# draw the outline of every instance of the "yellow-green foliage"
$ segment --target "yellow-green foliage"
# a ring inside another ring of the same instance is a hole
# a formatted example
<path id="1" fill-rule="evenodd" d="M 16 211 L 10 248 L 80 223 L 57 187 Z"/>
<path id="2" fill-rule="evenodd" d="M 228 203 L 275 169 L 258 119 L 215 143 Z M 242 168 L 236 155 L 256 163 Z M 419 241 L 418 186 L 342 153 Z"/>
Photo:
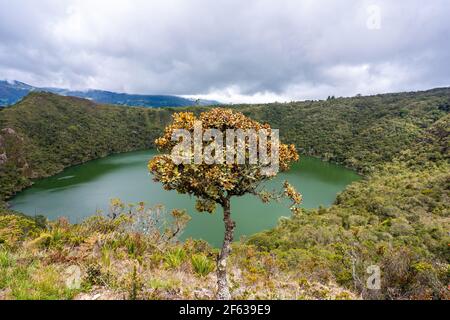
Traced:
<path id="1" fill-rule="evenodd" d="M 184 249 L 182 248 L 176 248 L 171 251 L 167 253 L 166 254 L 164 258 L 165 264 L 166 267 L 170 269 L 178 269 L 186 259 L 186 253 Z"/>
<path id="2" fill-rule="evenodd" d="M 54 174 L 69 166 L 110 154 L 152 147 L 154 138 L 159 136 L 175 111 L 191 111 L 197 114 L 209 109 L 204 107 L 186 108 L 133 108 L 99 105 L 87 100 L 59 96 L 48 93 L 32 93 L 16 105 L 0 109 L 0 128 L 12 128 L 22 140 L 20 149 L 15 143 L 6 153 L 11 153 L 10 159 L 0 172 L 0 200 L 10 196 L 31 183 L 30 176 L 39 177 Z M 237 105 L 230 107 L 242 112 L 247 116 L 262 123 L 267 122 L 274 128 L 283 128 L 280 132 L 282 142 L 296 144 L 302 153 L 320 157 L 327 160 L 341 163 L 364 172 L 370 172 L 378 164 L 392 160 L 400 151 L 412 146 L 418 138 L 422 137 L 426 129 L 448 112 L 448 89 L 437 89 L 425 92 L 380 95 L 368 97 L 341 98 L 324 101 L 312 101 L 255 105 Z M 439 149 L 435 153 L 439 158 Z"/>
<path id="3" fill-rule="evenodd" d="M 151 278 L 148 282 L 148 286 L 153 289 L 160 290 L 168 290 L 166 289 L 172 290 L 179 287 L 181 283 L 180 282 L 179 280 L 175 279 L 167 279 L 155 278 Z"/>
<path id="4" fill-rule="evenodd" d="M 7 289 L 5 298 L 23 300 L 43 300 L 70 299 L 79 291 L 75 289 L 69 289 L 64 282 L 63 276 L 61 277 L 62 271 L 56 267 L 51 265 L 43 265 L 39 262 L 23 263 L 16 261 L 11 254 L 3 250 L 0 250 L 0 290 Z"/>
<path id="5" fill-rule="evenodd" d="M 45 248 L 49 247 L 53 239 L 52 240 L 52 235 L 46 232 L 43 233 L 42 233 L 35 239 L 31 240 L 28 244 L 30 248 L 36 247 L 37 248 Z"/>
<path id="6" fill-rule="evenodd" d="M 215 263 L 202 254 L 196 254 L 191 257 L 191 263 L 194 271 L 198 276 L 202 277 L 206 276 L 213 271 L 215 267 Z"/>
<path id="7" fill-rule="evenodd" d="M 31 236 L 36 234 L 39 229 L 36 225 L 35 221 L 29 218 L 21 216 L 15 215 L 4 215 L 0 217 L 0 245 L 4 245 L 10 247 L 14 246 L 20 241 L 24 240 L 27 236 Z"/>

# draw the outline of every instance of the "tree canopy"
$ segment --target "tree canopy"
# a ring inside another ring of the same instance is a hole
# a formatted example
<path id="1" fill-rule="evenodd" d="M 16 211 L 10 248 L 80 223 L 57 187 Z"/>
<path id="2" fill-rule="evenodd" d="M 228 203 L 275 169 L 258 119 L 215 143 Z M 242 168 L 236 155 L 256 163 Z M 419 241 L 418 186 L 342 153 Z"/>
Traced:
<path id="1" fill-rule="evenodd" d="M 163 183 L 165 190 L 176 190 L 180 193 L 190 194 L 198 197 L 197 210 L 213 213 L 216 203 L 223 204 L 225 198 L 233 196 L 241 196 L 248 193 L 259 195 L 261 183 L 274 176 L 265 174 L 261 164 L 250 164 L 250 154 L 247 149 L 249 142 L 246 138 L 245 164 L 231 163 L 218 163 L 208 164 L 204 162 L 198 164 L 194 163 L 195 152 L 190 152 L 191 159 L 190 163 L 175 164 L 170 154 L 178 141 L 173 141 L 172 137 L 176 129 L 183 129 L 193 133 L 195 121 L 201 121 L 203 133 L 208 129 L 217 129 L 225 133 L 228 129 L 243 130 L 266 130 L 271 133 L 271 127 L 267 124 L 262 124 L 247 117 L 239 112 L 228 109 L 215 108 L 201 114 L 198 118 L 191 112 L 182 112 L 173 114 L 173 122 L 166 128 L 162 137 L 156 140 L 155 144 L 163 154 L 156 156 L 150 160 L 148 165 L 149 171 L 153 174 L 156 181 Z M 281 171 L 288 170 L 291 163 L 300 159 L 293 145 L 279 143 L 279 167 Z M 203 139 L 202 143 L 204 148 L 216 142 L 209 139 Z M 266 140 L 267 150 L 271 150 L 272 142 Z"/>

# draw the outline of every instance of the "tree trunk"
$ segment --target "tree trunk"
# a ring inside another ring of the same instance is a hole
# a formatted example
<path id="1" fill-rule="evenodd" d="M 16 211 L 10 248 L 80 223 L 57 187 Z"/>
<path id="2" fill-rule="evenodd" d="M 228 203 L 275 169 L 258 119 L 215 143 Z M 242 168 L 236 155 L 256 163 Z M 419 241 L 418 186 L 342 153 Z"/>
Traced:
<path id="1" fill-rule="evenodd" d="M 222 205 L 224 213 L 225 234 L 222 249 L 217 262 L 217 277 L 218 289 L 217 298 L 220 300 L 230 300 L 231 297 L 228 285 L 227 274 L 227 259 L 231 250 L 231 244 L 233 240 L 234 234 L 235 222 L 231 218 L 230 204 L 230 200 L 231 199 L 227 198 Z"/>

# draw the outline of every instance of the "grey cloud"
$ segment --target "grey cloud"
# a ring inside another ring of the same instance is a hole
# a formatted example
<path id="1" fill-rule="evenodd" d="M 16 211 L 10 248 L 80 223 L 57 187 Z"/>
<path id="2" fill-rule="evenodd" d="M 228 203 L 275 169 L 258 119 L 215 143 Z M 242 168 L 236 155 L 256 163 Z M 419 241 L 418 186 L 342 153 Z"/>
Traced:
<path id="1" fill-rule="evenodd" d="M 450 45 L 448 39 L 450 32 L 450 8 L 446 0 L 438 0 L 426 3 L 417 0 L 407 1 L 311 1 L 269 1 L 265 0 L 235 1 L 182 0 L 164 1 L 94 1 L 72 0 L 14 1 L 0 0 L 0 78 L 13 78 L 41 86 L 64 86 L 76 89 L 93 88 L 141 93 L 158 93 L 215 97 L 229 101 L 259 101 L 322 98 L 330 94 L 337 95 L 423 89 L 450 84 Z M 371 30 L 366 27 L 368 5 L 377 5 L 381 11 L 381 30 Z"/>

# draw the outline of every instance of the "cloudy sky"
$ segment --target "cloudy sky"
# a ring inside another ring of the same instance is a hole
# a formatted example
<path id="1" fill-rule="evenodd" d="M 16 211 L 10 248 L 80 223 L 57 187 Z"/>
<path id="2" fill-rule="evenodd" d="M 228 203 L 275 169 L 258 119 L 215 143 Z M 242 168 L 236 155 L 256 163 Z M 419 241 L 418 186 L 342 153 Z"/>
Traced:
<path id="1" fill-rule="evenodd" d="M 0 0 L 0 79 L 14 79 L 38 86 L 55 86 L 76 89 L 92 88 L 133 93 L 188 95 L 215 99 L 225 102 L 267 102 L 325 98 L 329 95 L 341 96 L 424 89 L 450 85 L 450 1 L 388 0 L 383 1 L 339 0 L 328 1 L 308 0 L 236 0 L 147 0 L 137 1 L 51 0 Z"/>

